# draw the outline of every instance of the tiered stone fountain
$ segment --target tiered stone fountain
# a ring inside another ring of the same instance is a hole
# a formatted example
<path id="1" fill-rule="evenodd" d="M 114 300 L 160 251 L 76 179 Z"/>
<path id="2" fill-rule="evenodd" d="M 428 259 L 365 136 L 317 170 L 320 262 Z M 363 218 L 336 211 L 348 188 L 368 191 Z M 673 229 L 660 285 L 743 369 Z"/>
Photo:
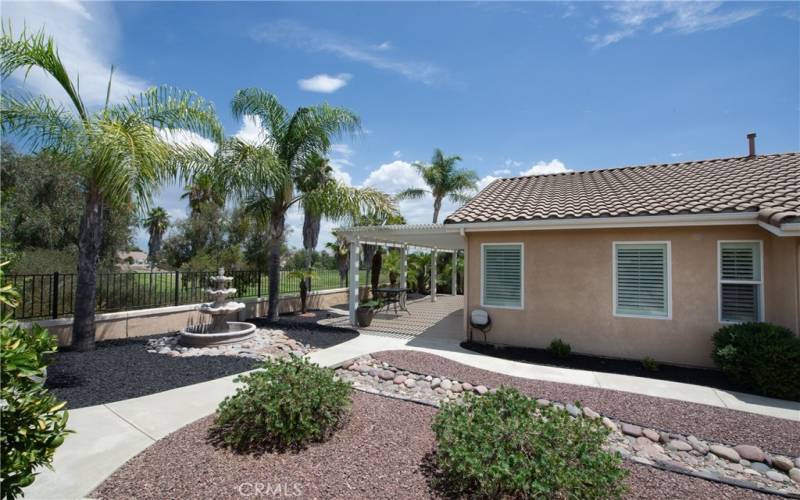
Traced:
<path id="1" fill-rule="evenodd" d="M 226 317 L 243 309 L 245 304 L 227 299 L 236 293 L 236 289 L 229 286 L 234 277 L 224 276 L 224 269 L 220 268 L 217 276 L 211 277 L 212 288 L 205 289 L 205 293 L 212 302 L 200 304 L 200 313 L 211 315 L 212 322 L 187 327 L 180 332 L 179 343 L 184 346 L 203 347 L 235 343 L 242 341 L 252 336 L 257 326 L 251 323 L 226 321 Z"/>

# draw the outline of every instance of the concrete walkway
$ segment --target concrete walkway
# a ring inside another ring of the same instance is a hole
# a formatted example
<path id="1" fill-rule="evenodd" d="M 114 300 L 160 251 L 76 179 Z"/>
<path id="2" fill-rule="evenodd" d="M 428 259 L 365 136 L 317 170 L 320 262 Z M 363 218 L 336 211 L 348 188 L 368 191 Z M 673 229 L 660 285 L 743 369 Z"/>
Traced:
<path id="1" fill-rule="evenodd" d="M 66 499 L 83 498 L 119 467 L 157 440 L 194 421 L 213 412 L 224 397 L 235 392 L 233 376 L 133 399 L 70 411 L 69 428 L 75 431 L 56 452 L 53 471 L 45 470 L 25 492 L 26 499 Z M 800 421 L 800 404 L 692 385 L 627 376 L 533 365 L 489 357 L 461 349 L 455 340 L 444 338 L 401 337 L 391 333 L 366 333 L 343 344 L 311 353 L 308 358 L 320 365 L 334 367 L 363 355 L 383 350 L 414 349 L 438 355 L 475 367 L 524 378 L 575 384 L 618 390 L 692 402 Z"/>

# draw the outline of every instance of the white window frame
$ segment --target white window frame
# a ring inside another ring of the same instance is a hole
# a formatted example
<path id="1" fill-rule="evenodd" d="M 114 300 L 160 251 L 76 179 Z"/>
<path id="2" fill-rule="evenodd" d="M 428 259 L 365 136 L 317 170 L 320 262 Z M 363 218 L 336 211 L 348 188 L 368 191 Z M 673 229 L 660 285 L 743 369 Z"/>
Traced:
<path id="1" fill-rule="evenodd" d="M 525 300 L 525 247 L 523 242 L 495 242 L 491 243 L 481 243 L 480 274 L 481 283 L 480 288 L 480 301 L 481 307 L 499 309 L 520 310 L 524 310 Z M 484 247 L 491 246 L 511 246 L 516 245 L 520 247 L 520 260 L 521 264 L 520 271 L 520 307 L 510 306 L 506 306 L 488 305 L 484 303 L 484 278 L 485 256 Z"/>
<path id="2" fill-rule="evenodd" d="M 672 320 L 672 270 L 671 247 L 671 241 L 650 241 L 627 240 L 623 241 L 612 241 L 612 294 L 613 306 L 612 313 L 614 317 L 633 318 L 660 320 Z M 667 311 L 666 316 L 618 313 L 617 294 L 617 249 L 619 246 L 632 245 L 645 245 L 652 244 L 666 245 L 666 289 Z"/>
<path id="3" fill-rule="evenodd" d="M 754 284 L 759 286 L 759 316 L 755 321 L 762 322 L 766 316 L 765 305 L 765 292 L 764 283 L 765 279 L 764 272 L 764 263 L 763 240 L 717 240 L 717 295 L 718 323 L 727 325 L 743 323 L 740 321 L 733 321 L 723 320 L 722 315 L 722 287 L 723 283 L 734 284 Z M 761 280 L 722 280 L 722 268 L 721 253 L 723 244 L 728 243 L 757 243 L 759 251 L 760 269 L 759 275 Z"/>

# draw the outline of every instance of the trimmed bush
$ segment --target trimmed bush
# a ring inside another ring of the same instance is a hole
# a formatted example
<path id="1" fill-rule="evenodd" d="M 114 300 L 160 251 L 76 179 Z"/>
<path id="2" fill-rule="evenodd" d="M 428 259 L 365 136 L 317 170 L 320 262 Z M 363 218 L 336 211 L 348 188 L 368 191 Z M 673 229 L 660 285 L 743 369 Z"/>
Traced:
<path id="1" fill-rule="evenodd" d="M 745 388 L 766 396 L 800 401 L 800 338 L 793 334 L 789 329 L 768 323 L 744 323 L 722 327 L 713 336 L 714 348 L 712 357 L 716 365 L 734 381 Z"/>
<path id="2" fill-rule="evenodd" d="M 343 424 L 349 408 L 351 388 L 349 383 L 336 379 L 332 370 L 320 367 L 303 358 L 292 356 L 287 360 L 272 360 L 266 362 L 255 372 L 237 377 L 236 381 L 243 384 L 234 395 L 226 398 L 220 405 L 211 430 L 212 440 L 240 452 L 282 451 L 289 449 L 300 449 L 311 442 L 325 441 Z"/>
<path id="3" fill-rule="evenodd" d="M 555 339 L 549 344 L 548 351 L 557 358 L 564 359 L 568 357 L 571 353 L 571 348 L 570 344 L 565 342 L 560 339 Z"/>
<path id="4" fill-rule="evenodd" d="M 0 324 L 0 488 L 3 498 L 15 498 L 22 495 L 22 489 L 34 482 L 38 469 L 50 466 L 56 449 L 62 444 L 67 433 L 66 426 L 68 415 L 63 408 L 66 403 L 58 401 L 42 386 L 48 355 L 57 349 L 57 341 L 48 331 L 36 325 L 30 330 L 25 330 L 8 318 L 3 318 Z M 14 293 L 9 286 L 0 288 L 0 302 L 12 307 L 16 305 Z M 3 275 L 0 269 L 0 282 Z"/>
<path id="5" fill-rule="evenodd" d="M 617 498 L 624 493 L 623 479 L 628 473 L 621 466 L 621 457 L 601 449 L 610 431 L 598 421 L 582 417 L 573 418 L 565 410 L 553 407 L 539 407 L 534 400 L 523 395 L 514 389 L 502 388 L 495 393 L 479 396 L 467 394 L 462 402 L 447 402 L 433 419 L 433 429 L 438 443 L 434 459 L 436 473 L 433 479 L 434 485 L 448 495 L 485 498 Z"/>
<path id="6" fill-rule="evenodd" d="M 659 369 L 659 365 L 657 361 L 653 358 L 648 356 L 642 360 L 642 365 L 645 370 L 652 372 L 657 372 Z"/>

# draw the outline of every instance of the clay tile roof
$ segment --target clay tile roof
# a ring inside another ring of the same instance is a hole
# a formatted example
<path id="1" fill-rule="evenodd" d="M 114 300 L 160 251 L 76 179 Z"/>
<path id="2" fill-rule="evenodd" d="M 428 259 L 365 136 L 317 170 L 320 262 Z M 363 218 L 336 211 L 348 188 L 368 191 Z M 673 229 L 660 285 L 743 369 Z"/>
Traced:
<path id="1" fill-rule="evenodd" d="M 446 218 L 445 223 L 457 223 L 584 218 L 736 212 L 758 212 L 759 220 L 774 225 L 800 221 L 800 153 L 787 153 L 665 164 L 649 165 L 535 176 L 516 177 L 495 180 L 471 200 Z"/>

